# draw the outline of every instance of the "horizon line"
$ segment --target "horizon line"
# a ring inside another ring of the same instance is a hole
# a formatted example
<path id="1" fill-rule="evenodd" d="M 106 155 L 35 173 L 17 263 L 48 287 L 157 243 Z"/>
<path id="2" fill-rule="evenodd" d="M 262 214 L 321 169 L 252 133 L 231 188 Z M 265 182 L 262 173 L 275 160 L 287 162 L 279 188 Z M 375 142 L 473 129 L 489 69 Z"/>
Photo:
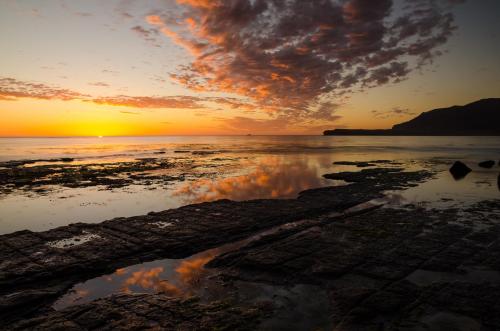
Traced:
<path id="1" fill-rule="evenodd" d="M 211 137 L 224 136 L 242 136 L 246 137 L 259 136 L 323 136 L 322 132 L 321 134 L 181 134 L 149 135 L 106 135 L 100 136 L 94 135 L 56 136 L 0 136 L 0 139 L 19 138 L 105 138 L 128 137 L 202 137 L 213 136 Z"/>

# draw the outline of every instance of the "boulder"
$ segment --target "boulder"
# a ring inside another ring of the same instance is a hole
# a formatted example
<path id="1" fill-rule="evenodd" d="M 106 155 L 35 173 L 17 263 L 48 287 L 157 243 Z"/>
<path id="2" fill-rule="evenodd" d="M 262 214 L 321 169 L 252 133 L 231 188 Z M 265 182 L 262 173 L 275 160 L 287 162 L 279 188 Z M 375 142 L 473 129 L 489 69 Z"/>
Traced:
<path id="1" fill-rule="evenodd" d="M 462 162 L 457 160 L 449 170 L 453 177 L 457 180 L 464 178 L 468 174 L 472 171 L 469 167 Z"/>
<path id="2" fill-rule="evenodd" d="M 495 161 L 491 160 L 487 160 L 489 161 L 484 161 L 479 163 L 478 166 L 484 168 L 491 168 L 495 165 Z"/>

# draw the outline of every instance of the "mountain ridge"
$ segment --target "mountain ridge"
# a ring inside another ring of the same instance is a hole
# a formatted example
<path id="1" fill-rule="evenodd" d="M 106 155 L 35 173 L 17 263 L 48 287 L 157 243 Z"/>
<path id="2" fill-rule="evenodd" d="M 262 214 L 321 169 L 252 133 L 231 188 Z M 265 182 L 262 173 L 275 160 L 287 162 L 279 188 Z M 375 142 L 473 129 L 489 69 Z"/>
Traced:
<path id="1" fill-rule="evenodd" d="M 445 108 L 439 108 L 424 112 L 409 121 L 397 124 L 390 129 L 371 130 L 359 129 L 342 129 L 328 130 L 324 131 L 323 135 L 409 135 L 424 136 L 429 135 L 456 136 L 486 136 L 491 135 L 495 136 L 500 135 L 500 98 L 489 98 L 476 101 L 463 106 L 453 106 Z"/>

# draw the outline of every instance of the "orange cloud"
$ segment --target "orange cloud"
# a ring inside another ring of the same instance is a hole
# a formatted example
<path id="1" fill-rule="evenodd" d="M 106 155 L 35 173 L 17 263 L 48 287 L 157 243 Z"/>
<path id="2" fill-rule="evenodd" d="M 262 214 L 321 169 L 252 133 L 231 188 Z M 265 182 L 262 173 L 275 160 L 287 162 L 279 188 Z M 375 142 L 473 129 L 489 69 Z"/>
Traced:
<path id="1" fill-rule="evenodd" d="M 206 44 L 204 43 L 193 41 L 183 37 L 178 33 L 167 27 L 165 23 L 160 16 L 156 15 L 150 15 L 145 17 L 146 22 L 152 25 L 157 26 L 160 32 L 171 39 L 175 43 L 187 49 L 191 53 L 196 56 L 201 54 L 201 53 L 206 46 Z M 141 33 L 146 39 L 150 40 L 150 35 L 149 30 L 139 27 L 134 28 Z M 195 26 L 195 22 L 193 18 L 189 18 L 185 20 L 186 24 L 192 28 Z"/>
<path id="2" fill-rule="evenodd" d="M 164 25 L 164 23 L 160 16 L 156 15 L 148 15 L 150 16 L 146 16 L 146 20 L 149 24 L 156 25 Z"/>
<path id="3" fill-rule="evenodd" d="M 88 83 L 88 85 L 99 87 L 110 87 L 110 85 L 104 82 L 90 82 L 92 83 Z"/>
<path id="4" fill-rule="evenodd" d="M 362 89 L 405 79 L 413 69 L 408 58 L 413 57 L 418 63 L 423 64 L 439 54 L 435 50 L 446 43 L 454 30 L 453 17 L 450 11 L 449 0 L 424 0 L 416 2 L 407 1 L 407 5 L 395 13 L 391 0 L 306 1 L 250 0 L 221 1 L 211 0 L 176 0 L 184 8 L 176 21 L 171 24 L 153 22 L 162 28 L 163 33 L 176 43 L 186 48 L 195 58 L 188 67 L 184 67 L 172 75 L 175 80 L 194 91 L 214 91 L 238 94 L 253 99 L 261 108 L 270 109 L 290 117 L 310 117 L 310 112 L 326 97 L 337 97 L 355 88 Z"/>
<path id="5" fill-rule="evenodd" d="M 83 94 L 67 89 L 57 87 L 53 87 L 40 83 L 20 81 L 13 78 L 0 78 L 0 98 L 4 100 L 15 100 L 19 98 L 30 98 L 50 100 L 73 100 L 88 97 L 88 95 Z"/>
<path id="6" fill-rule="evenodd" d="M 121 95 L 121 96 L 97 98 L 90 101 L 99 104 L 103 104 L 115 106 L 120 106 L 140 108 L 175 108 L 192 109 L 207 108 L 200 104 L 201 99 L 193 97 L 185 96 L 161 97 L 150 97 L 142 96 L 134 97 Z"/>
<path id="7" fill-rule="evenodd" d="M 254 109 L 255 105 L 245 100 L 239 98 L 221 97 L 204 97 L 182 96 L 135 96 L 121 95 L 105 97 L 98 97 L 84 94 L 74 91 L 57 87 L 52 87 L 45 84 L 21 81 L 11 78 L 0 78 L 0 100 L 9 101 L 14 101 L 24 98 L 29 98 L 49 100 L 61 100 L 66 101 L 73 100 L 77 100 L 107 105 L 140 108 L 190 109 L 209 109 L 208 103 L 213 103 L 222 106 L 228 106 L 232 108 L 248 109 Z M 89 83 L 89 85 L 103 87 L 108 87 L 108 84 L 101 82 Z"/>
<path id="8" fill-rule="evenodd" d="M 191 54 L 196 55 L 200 55 L 203 50 L 206 46 L 206 44 L 201 43 L 197 43 L 183 38 L 177 33 L 164 26 L 160 30 L 164 35 L 172 39 L 173 42 L 177 44 L 186 48 Z"/>
<path id="9" fill-rule="evenodd" d="M 194 7 L 210 9 L 221 5 L 219 0 L 178 0 L 176 1 L 180 4 L 187 4 Z"/>

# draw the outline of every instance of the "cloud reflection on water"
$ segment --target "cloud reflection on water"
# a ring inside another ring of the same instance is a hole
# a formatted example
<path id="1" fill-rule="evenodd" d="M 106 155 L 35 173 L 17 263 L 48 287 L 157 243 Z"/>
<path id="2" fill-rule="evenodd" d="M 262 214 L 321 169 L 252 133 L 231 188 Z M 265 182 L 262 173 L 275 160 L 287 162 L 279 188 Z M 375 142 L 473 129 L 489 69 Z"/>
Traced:
<path id="1" fill-rule="evenodd" d="M 210 251 L 202 255 L 180 261 L 177 265 L 167 267 L 163 266 L 142 267 L 135 271 L 128 268 L 118 269 L 115 274 L 109 277 L 110 282 L 120 282 L 120 291 L 128 293 L 140 291 L 155 292 L 160 292 L 172 296 L 185 296 L 193 294 L 194 291 L 202 286 L 203 278 L 206 272 L 203 266 L 216 256 L 216 251 Z M 123 280 L 123 275 L 130 275 Z"/>
<path id="2" fill-rule="evenodd" d="M 291 198 L 296 197 L 299 192 L 310 188 L 323 186 L 328 183 L 332 184 L 321 177 L 320 164 L 316 162 L 312 163 L 306 158 L 297 158 L 287 162 L 281 157 L 270 156 L 259 158 L 259 163 L 246 165 L 252 169 L 247 173 L 238 176 L 213 179 L 202 179 L 195 181 L 189 182 L 179 187 L 174 194 L 190 202 L 200 202 L 211 201 L 220 199 L 245 200 L 263 198 Z"/>
<path id="3" fill-rule="evenodd" d="M 204 265 L 214 258 L 217 255 L 214 250 L 210 252 L 207 252 L 207 254 L 193 259 L 189 259 L 182 261 L 180 265 L 175 269 L 181 284 L 188 288 L 197 288 L 200 286 L 203 276 L 206 272 L 204 268 L 203 269 Z"/>
<path id="4" fill-rule="evenodd" d="M 164 267 L 154 267 L 149 269 L 142 269 L 138 271 L 132 272 L 131 276 L 124 281 L 122 291 L 127 293 L 131 292 L 130 286 L 135 286 L 145 290 L 152 290 L 156 292 L 162 292 L 174 296 L 178 296 L 181 292 L 176 286 L 172 284 L 165 280 L 161 280 L 161 275 L 164 271 Z"/>

